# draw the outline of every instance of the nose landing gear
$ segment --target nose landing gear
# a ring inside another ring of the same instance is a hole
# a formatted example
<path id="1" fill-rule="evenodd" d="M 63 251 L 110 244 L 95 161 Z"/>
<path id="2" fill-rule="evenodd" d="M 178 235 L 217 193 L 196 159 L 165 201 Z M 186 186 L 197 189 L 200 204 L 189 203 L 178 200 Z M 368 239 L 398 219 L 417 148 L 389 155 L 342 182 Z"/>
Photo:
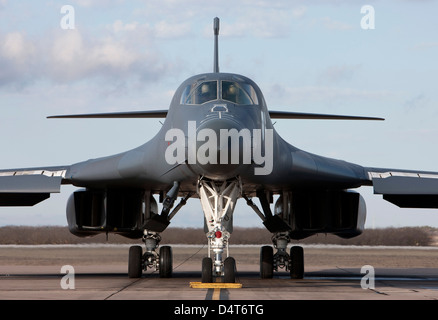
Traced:
<path id="1" fill-rule="evenodd" d="M 205 257 L 202 262 L 202 283 L 213 282 L 213 276 L 219 277 L 223 277 L 224 282 L 231 283 L 235 283 L 235 274 L 236 266 L 235 259 L 229 256 L 228 244 L 232 229 L 232 217 L 237 199 L 240 194 L 241 189 L 240 180 L 236 178 L 229 181 L 222 181 L 220 182 L 200 179 L 198 183 L 198 192 L 205 217 L 206 225 L 208 231 L 206 234 L 208 241 L 208 257 Z M 226 249 L 227 253 L 227 258 L 223 261 L 223 254 Z M 212 252 L 214 259 L 210 256 Z"/>

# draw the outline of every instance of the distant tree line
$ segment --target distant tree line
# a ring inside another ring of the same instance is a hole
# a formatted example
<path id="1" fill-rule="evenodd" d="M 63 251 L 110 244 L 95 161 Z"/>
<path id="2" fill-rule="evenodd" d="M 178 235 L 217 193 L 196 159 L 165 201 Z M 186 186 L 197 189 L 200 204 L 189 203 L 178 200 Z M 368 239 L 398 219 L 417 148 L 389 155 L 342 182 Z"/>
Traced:
<path id="1" fill-rule="evenodd" d="M 437 245 L 438 229 L 427 227 L 404 227 L 398 228 L 367 229 L 360 236 L 350 239 L 343 239 L 331 234 L 321 234 L 315 235 L 300 241 L 292 241 L 292 243 L 305 244 L 326 244 L 349 245 L 375 245 L 398 246 L 428 246 Z M 133 240 L 114 234 L 100 234 L 94 237 L 84 238 L 80 238 L 75 236 L 70 233 L 67 227 L 59 226 L 44 226 L 40 227 L 20 226 L 6 226 L 0 228 L 0 244 L 24 244 L 28 245 L 45 244 L 87 244 L 85 243 L 139 244 L 142 240 Z M 205 232 L 200 228 L 169 228 L 161 234 L 162 240 L 161 244 L 207 244 Z M 235 227 L 229 244 L 271 244 L 271 233 L 265 229 L 261 228 L 247 228 Z"/>

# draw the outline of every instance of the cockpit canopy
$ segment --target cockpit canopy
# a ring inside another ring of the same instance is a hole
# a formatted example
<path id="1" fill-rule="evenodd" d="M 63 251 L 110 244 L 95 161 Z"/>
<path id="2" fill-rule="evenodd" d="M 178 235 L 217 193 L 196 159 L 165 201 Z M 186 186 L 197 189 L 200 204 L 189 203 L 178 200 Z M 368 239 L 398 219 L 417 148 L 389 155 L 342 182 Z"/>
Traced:
<path id="1" fill-rule="evenodd" d="M 216 100 L 224 100 L 239 105 L 258 105 L 259 103 L 255 89 L 251 84 L 244 81 L 216 80 L 207 80 L 203 82 L 197 82 L 187 85 L 183 92 L 182 92 L 180 104 L 185 105 L 201 105 L 208 102 Z"/>

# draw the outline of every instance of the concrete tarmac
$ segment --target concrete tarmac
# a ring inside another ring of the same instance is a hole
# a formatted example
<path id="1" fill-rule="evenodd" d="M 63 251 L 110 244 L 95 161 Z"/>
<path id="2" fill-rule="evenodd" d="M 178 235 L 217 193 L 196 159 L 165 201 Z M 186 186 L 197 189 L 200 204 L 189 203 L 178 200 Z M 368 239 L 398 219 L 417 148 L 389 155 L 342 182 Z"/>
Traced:
<path id="1" fill-rule="evenodd" d="M 206 254 L 206 249 L 199 247 L 174 247 L 174 270 L 172 279 L 161 279 L 156 271 L 147 270 L 140 279 L 130 279 L 127 275 L 127 246 L 107 246 L 95 248 L 76 246 L 0 246 L 0 300 L 191 300 L 241 300 L 246 302 L 269 300 L 438 300 L 438 248 L 395 248 L 308 247 L 304 247 L 305 255 L 305 275 L 303 280 L 291 280 L 287 271 L 276 272 L 273 279 L 260 279 L 258 260 L 259 246 L 231 248 L 237 263 L 237 282 L 242 283 L 242 288 L 233 289 L 190 288 L 190 282 L 199 282 L 201 278 L 201 258 Z M 361 269 L 365 265 L 373 267 L 367 271 Z M 64 266 L 70 266 L 74 269 L 60 270 Z"/>

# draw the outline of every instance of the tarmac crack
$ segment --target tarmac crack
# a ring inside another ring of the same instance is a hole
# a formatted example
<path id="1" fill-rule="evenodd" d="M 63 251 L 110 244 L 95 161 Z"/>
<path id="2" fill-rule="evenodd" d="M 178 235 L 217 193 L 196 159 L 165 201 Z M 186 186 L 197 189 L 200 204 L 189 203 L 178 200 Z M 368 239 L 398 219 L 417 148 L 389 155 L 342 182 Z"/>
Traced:
<path id="1" fill-rule="evenodd" d="M 104 300 L 107 300 L 116 295 L 125 290 L 131 286 L 135 284 L 141 280 L 143 279 L 140 278 L 138 279 L 137 279 L 133 281 L 125 286 L 121 288 L 115 292 L 106 297 Z"/>
<path id="2" fill-rule="evenodd" d="M 384 295 L 389 296 L 389 294 L 387 294 L 387 293 L 376 290 L 377 289 L 368 288 L 369 290 L 380 295 Z"/>

